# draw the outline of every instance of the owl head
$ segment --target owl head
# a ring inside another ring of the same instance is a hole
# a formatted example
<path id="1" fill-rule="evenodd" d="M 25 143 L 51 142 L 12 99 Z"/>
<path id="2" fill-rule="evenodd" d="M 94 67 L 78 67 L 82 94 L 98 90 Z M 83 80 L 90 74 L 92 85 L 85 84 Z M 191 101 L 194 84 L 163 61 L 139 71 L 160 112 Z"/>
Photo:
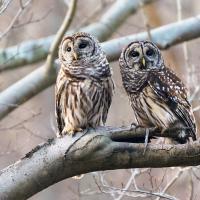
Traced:
<path id="1" fill-rule="evenodd" d="M 62 65 L 61 67 L 65 72 L 67 74 L 76 78 L 95 78 L 97 79 L 105 77 L 112 75 L 111 74 L 108 62 L 105 55 L 100 46 L 98 41 L 91 35 L 87 33 L 82 32 L 78 32 L 70 36 L 65 36 L 60 45 L 59 54 L 59 59 Z"/>
<path id="2" fill-rule="evenodd" d="M 164 68 L 164 63 L 163 59 L 159 50 L 155 44 L 149 41 L 137 41 L 135 42 L 131 42 L 122 52 L 119 61 L 123 84 L 125 88 L 128 93 L 137 93 L 145 84 L 151 71 L 159 70 Z"/>
<path id="3" fill-rule="evenodd" d="M 73 35 L 64 37 L 60 45 L 59 54 L 59 58 L 61 62 L 68 64 L 72 64 L 78 62 L 85 62 L 97 55 L 100 48 L 98 41 L 91 35 L 87 33 L 83 32 L 79 32 L 74 34 Z"/>
<path id="4" fill-rule="evenodd" d="M 133 72 L 141 71 L 145 72 L 147 71 L 159 69 L 163 67 L 164 66 L 163 59 L 161 55 L 160 51 L 157 46 L 153 43 L 149 41 L 138 41 L 130 43 L 123 51 L 122 51 L 120 59 L 120 62 L 123 62 L 123 66 L 132 71 Z"/>

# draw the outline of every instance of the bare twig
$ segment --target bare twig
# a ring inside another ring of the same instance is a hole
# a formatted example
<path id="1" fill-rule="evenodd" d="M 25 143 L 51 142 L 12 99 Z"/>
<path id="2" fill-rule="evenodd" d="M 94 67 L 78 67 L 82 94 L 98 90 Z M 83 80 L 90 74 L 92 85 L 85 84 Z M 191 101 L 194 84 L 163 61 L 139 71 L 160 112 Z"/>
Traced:
<path id="1" fill-rule="evenodd" d="M 5 11 L 13 0 L 2 0 L 0 4 L 0 15 Z"/>
<path id="2" fill-rule="evenodd" d="M 7 35 L 9 31 L 13 28 L 15 24 L 18 20 L 19 18 L 23 13 L 26 8 L 31 4 L 32 0 L 28 0 L 22 5 L 24 6 L 21 6 L 17 13 L 12 20 L 8 27 L 1 33 L 0 34 L 0 40 Z"/>
<path id="3" fill-rule="evenodd" d="M 189 187 L 190 191 L 189 200 L 193 200 L 194 198 L 193 197 L 194 189 L 194 185 L 192 175 L 192 168 L 190 168 L 189 173 L 189 177 L 190 181 L 189 179 L 190 182 L 190 186 L 189 184 L 190 188 Z"/>
<path id="4" fill-rule="evenodd" d="M 122 190 L 122 193 L 114 200 L 121 200 L 126 192 L 125 191 L 129 190 L 130 187 L 132 183 L 135 178 L 136 174 L 138 174 L 137 171 L 139 170 L 135 169 L 136 170 L 131 169 L 131 175 L 127 182 L 125 186 Z"/>
<path id="5" fill-rule="evenodd" d="M 196 112 L 199 111 L 200 107 L 200 105 L 198 106 L 197 106 L 192 109 L 194 111 L 192 112 Z"/>
<path id="6" fill-rule="evenodd" d="M 77 23 L 77 27 L 75 27 L 75 30 L 74 31 L 78 30 L 76 31 L 80 30 L 80 28 L 85 26 L 89 24 L 95 17 L 96 16 L 105 8 L 105 5 L 100 4 L 100 6 L 98 6 L 93 10 L 92 11 L 92 12 L 87 14 L 89 15 L 85 17 L 87 18 L 82 19 L 82 15 L 80 16 L 82 21 L 78 24 Z"/>
<path id="7" fill-rule="evenodd" d="M 192 102 L 196 97 L 200 89 L 200 86 L 196 86 L 194 91 L 191 95 L 189 99 L 190 102 Z"/>
<path id="8" fill-rule="evenodd" d="M 191 78 L 190 74 L 191 72 L 191 68 L 189 60 L 188 51 L 189 53 L 188 48 L 187 42 L 183 42 L 182 46 L 183 50 L 184 57 L 185 61 L 185 67 L 187 71 L 186 75 L 187 74 L 188 75 L 187 78 L 187 85 L 190 86 L 193 81 Z M 176 0 L 177 8 L 177 20 L 180 21 L 182 20 L 182 4 L 181 0 Z M 189 92 L 190 94 L 190 89 Z"/>
<path id="9" fill-rule="evenodd" d="M 64 20 L 58 31 L 52 44 L 50 48 L 50 52 L 47 57 L 46 64 L 45 62 L 45 67 L 47 71 L 47 73 L 51 73 L 50 74 L 54 72 L 55 74 L 55 68 L 53 68 L 53 64 L 54 60 L 57 55 L 58 49 L 58 47 L 62 39 L 62 38 L 70 25 L 74 16 L 76 8 L 77 0 L 71 0 L 69 6 L 69 8 L 67 12 Z"/>
<path id="10" fill-rule="evenodd" d="M 128 193 L 137 193 L 145 195 L 147 197 L 152 196 L 162 198 L 169 200 L 176 200 L 178 199 L 170 195 L 166 194 L 162 194 L 158 192 L 155 192 L 143 190 L 136 190 L 138 189 L 132 190 L 122 190 L 124 189 L 108 186 L 110 187 L 102 186 L 105 188 L 110 189 L 116 193 L 120 194 L 123 193 L 121 194 L 126 194 L 128 196 L 133 196 Z M 104 191 L 102 191 L 106 193 L 108 192 Z"/>
<path id="11" fill-rule="evenodd" d="M 110 186 L 105 179 L 103 175 L 100 175 L 100 183 L 101 183 L 100 185 L 95 177 L 94 178 L 95 182 L 97 186 L 102 193 L 110 194 L 114 199 L 114 200 L 118 200 L 123 198 L 125 196 L 134 197 L 132 198 L 150 197 L 148 196 L 160 197 L 166 199 L 172 200 L 176 200 L 176 198 L 167 194 L 161 194 L 158 192 L 154 192 L 140 189 L 136 187 L 135 188 L 134 190 L 130 190 L 129 188 L 132 182 L 138 174 L 138 170 L 137 169 L 132 173 L 131 178 L 128 182 L 126 190 L 125 188 L 117 188 L 119 187 Z M 115 195 L 119 195 L 116 199 Z"/>
<path id="12" fill-rule="evenodd" d="M 146 29 L 148 36 L 148 40 L 152 41 L 151 32 L 151 28 L 149 22 L 149 20 L 146 15 L 144 7 L 143 9 L 142 7 L 141 12 L 144 23 L 144 25 Z"/>
<path id="13" fill-rule="evenodd" d="M 18 24 L 14 24 L 12 28 L 13 29 L 21 28 L 21 27 L 35 23 L 41 22 L 43 20 L 48 17 L 48 16 L 52 10 L 51 7 L 47 12 L 43 14 L 44 15 L 35 19 L 31 18 L 34 16 L 31 15 L 29 19 L 26 21 Z"/>
<path id="14" fill-rule="evenodd" d="M 178 180 L 183 173 L 184 171 L 183 167 L 182 169 L 179 169 L 177 173 L 171 180 L 172 181 L 169 181 L 162 191 L 160 193 L 162 194 L 166 192 L 167 192 L 167 191 L 177 180 L 177 178 Z M 160 200 L 160 197 L 159 197 L 155 200 Z"/>

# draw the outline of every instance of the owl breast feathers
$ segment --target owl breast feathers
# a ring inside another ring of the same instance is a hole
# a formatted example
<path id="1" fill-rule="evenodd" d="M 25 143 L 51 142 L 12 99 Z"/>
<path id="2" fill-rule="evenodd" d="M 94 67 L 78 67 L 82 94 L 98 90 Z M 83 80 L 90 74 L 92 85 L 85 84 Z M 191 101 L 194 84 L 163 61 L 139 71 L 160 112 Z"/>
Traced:
<path id="1" fill-rule="evenodd" d="M 196 128 L 195 121 L 191 106 L 187 98 L 187 92 L 185 87 L 181 80 L 170 69 L 165 66 L 159 49 L 152 42 L 144 41 L 140 42 L 133 42 L 126 48 L 123 51 L 120 58 L 120 68 L 124 87 L 130 99 L 132 107 L 135 113 L 136 118 L 139 124 L 145 126 L 145 127 L 156 126 L 162 129 L 163 131 L 169 128 L 178 128 L 177 135 L 173 139 L 181 143 L 186 143 L 190 136 L 194 140 L 196 140 Z"/>
<path id="2" fill-rule="evenodd" d="M 106 122 L 108 111 L 111 104 L 114 85 L 111 76 L 111 72 L 106 57 L 98 43 L 98 41 L 90 35 L 86 33 L 77 33 L 75 34 L 64 38 L 60 46 L 59 57 L 61 64 L 61 68 L 58 75 L 56 85 L 56 115 L 59 133 L 59 135 L 68 134 L 72 134 L 76 132 L 90 127 L 94 128 Z"/>

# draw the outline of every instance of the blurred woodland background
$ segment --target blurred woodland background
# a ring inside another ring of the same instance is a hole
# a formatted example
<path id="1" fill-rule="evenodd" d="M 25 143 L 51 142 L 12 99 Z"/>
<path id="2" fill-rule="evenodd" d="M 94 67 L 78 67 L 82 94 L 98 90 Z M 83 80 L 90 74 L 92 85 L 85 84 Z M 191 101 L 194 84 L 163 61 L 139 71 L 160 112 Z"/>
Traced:
<path id="1" fill-rule="evenodd" d="M 86 175 L 80 180 L 68 179 L 58 183 L 33 196 L 30 200 L 52 200 L 56 199 L 63 200 L 91 200 L 102 200 L 157 199 L 167 199 L 196 200 L 200 199 L 200 194 L 198 190 L 200 186 L 200 172 L 199 167 L 188 167 L 186 168 L 133 169 L 127 170 L 120 170 L 90 173 Z M 55 137 L 56 127 L 54 113 L 54 85 L 43 90 L 38 94 L 21 105 L 12 105 L 15 109 L 10 113 L 4 116 L 0 122 L 0 169 L 2 169 L 18 160 L 22 157 L 36 145 L 45 141 L 49 138 Z M 25 1 L 15 0 L 0 0 L 0 48 L 2 51 L 11 46 L 17 45 L 20 53 L 21 43 L 31 40 L 40 39 L 56 34 L 60 26 L 68 8 L 69 0 L 44 0 L 40 1 L 34 0 Z M 178 21 L 197 16 L 200 12 L 200 4 L 198 0 L 149 0 L 147 5 L 142 5 L 138 7 L 137 12 L 132 12 L 123 22 L 120 27 L 110 30 L 111 34 L 108 40 L 128 35 L 147 31 L 151 34 L 151 29 Z M 200 78 L 200 39 L 197 39 L 176 45 L 162 52 L 167 65 L 174 70 L 189 88 L 192 102 L 197 122 L 200 122 L 200 88 L 199 84 Z M 119 70 L 118 59 L 110 64 L 113 69 L 114 79 L 116 86 L 116 90 L 113 102 L 108 117 L 107 124 L 118 127 L 124 125 L 130 125 L 134 120 L 133 113 L 122 85 Z M 67 30 L 75 30 L 98 21 L 116 2 L 116 0 L 78 0 L 75 15 L 69 29 Z M 44 64 L 45 60 L 45 56 L 34 63 L 22 64 L 11 69 L 7 70 L 0 68 L 0 90 L 1 92 L 13 84 Z M 4 65 L 1 60 L 3 55 L 0 51 L 0 65 Z M 0 102 L 0 106 L 4 106 L 7 102 Z M 27 1 L 28 6 L 23 6 Z M 138 1 L 132 0 L 133 3 Z"/>

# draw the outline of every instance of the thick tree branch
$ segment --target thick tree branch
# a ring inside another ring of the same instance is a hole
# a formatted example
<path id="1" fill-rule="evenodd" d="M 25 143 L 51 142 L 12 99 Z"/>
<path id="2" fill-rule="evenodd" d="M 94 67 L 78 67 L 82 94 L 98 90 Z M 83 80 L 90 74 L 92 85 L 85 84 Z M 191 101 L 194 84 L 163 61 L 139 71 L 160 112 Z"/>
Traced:
<path id="1" fill-rule="evenodd" d="M 49 52 L 50 46 L 55 37 L 55 35 L 41 39 L 24 42 L 16 46 L 10 47 L 9 48 L 0 50 L 0 71 L 2 70 L 9 69 L 37 62 L 42 60 L 46 58 Z M 137 11 L 142 4 L 144 5 L 151 2 L 156 0 L 117 0 L 111 7 L 100 19 L 99 21 L 88 26 L 80 29 L 82 31 L 88 32 L 98 38 L 101 42 L 108 38 L 126 19 L 128 16 Z M 71 31 L 67 34 L 74 32 L 75 31 Z"/>
<path id="2" fill-rule="evenodd" d="M 16 105 L 20 105 L 41 91 L 54 83 L 56 78 L 56 73 L 49 74 L 51 75 L 46 75 L 42 66 L 36 70 L 8 88 L 0 94 L 0 119 L 1 119 L 14 109 L 16 108 Z M 166 49 L 181 42 L 191 40 L 200 37 L 200 15 L 185 20 L 160 27 L 152 30 L 151 35 L 154 42 L 162 49 Z M 109 61 L 118 59 L 122 49 L 125 46 L 130 42 L 136 40 L 142 40 L 147 39 L 148 35 L 145 31 L 144 33 L 136 34 L 123 37 L 106 42 L 102 43 L 103 49 L 106 53 Z M 90 32 L 95 31 L 94 29 Z"/>
<path id="3" fill-rule="evenodd" d="M 197 15 L 197 16 L 173 23 L 153 29 L 150 32 L 152 40 L 155 44 L 157 44 L 160 49 L 165 50 L 174 45 L 200 37 L 200 15 Z M 140 40 L 144 40 L 148 39 L 148 35 L 147 31 L 142 33 L 136 34 L 123 37 L 108 41 L 108 42 L 103 43 L 103 48 L 107 56 L 110 61 L 118 59 L 122 49 L 124 47 L 129 43 L 133 41 Z"/>
<path id="4" fill-rule="evenodd" d="M 95 130 L 90 130 L 84 135 L 80 133 L 73 137 L 67 136 L 57 139 L 51 139 L 46 143 L 38 146 L 30 152 L 22 159 L 14 164 L 6 168 L 0 172 L 0 196 L 4 199 L 26 199 L 31 196 L 53 184 L 65 179 L 79 174 L 102 170 L 120 169 L 129 168 L 163 167 L 182 166 L 195 166 L 200 164 L 200 145 L 199 141 L 190 144 L 180 145 L 162 145 L 148 144 L 147 149 L 145 154 L 143 153 L 145 148 L 143 143 L 130 143 L 113 141 L 114 133 L 117 134 L 124 133 L 130 135 L 134 140 L 134 134 L 145 135 L 145 129 L 137 129 L 121 128 L 117 129 L 111 128 L 104 128 L 102 127 Z"/>

